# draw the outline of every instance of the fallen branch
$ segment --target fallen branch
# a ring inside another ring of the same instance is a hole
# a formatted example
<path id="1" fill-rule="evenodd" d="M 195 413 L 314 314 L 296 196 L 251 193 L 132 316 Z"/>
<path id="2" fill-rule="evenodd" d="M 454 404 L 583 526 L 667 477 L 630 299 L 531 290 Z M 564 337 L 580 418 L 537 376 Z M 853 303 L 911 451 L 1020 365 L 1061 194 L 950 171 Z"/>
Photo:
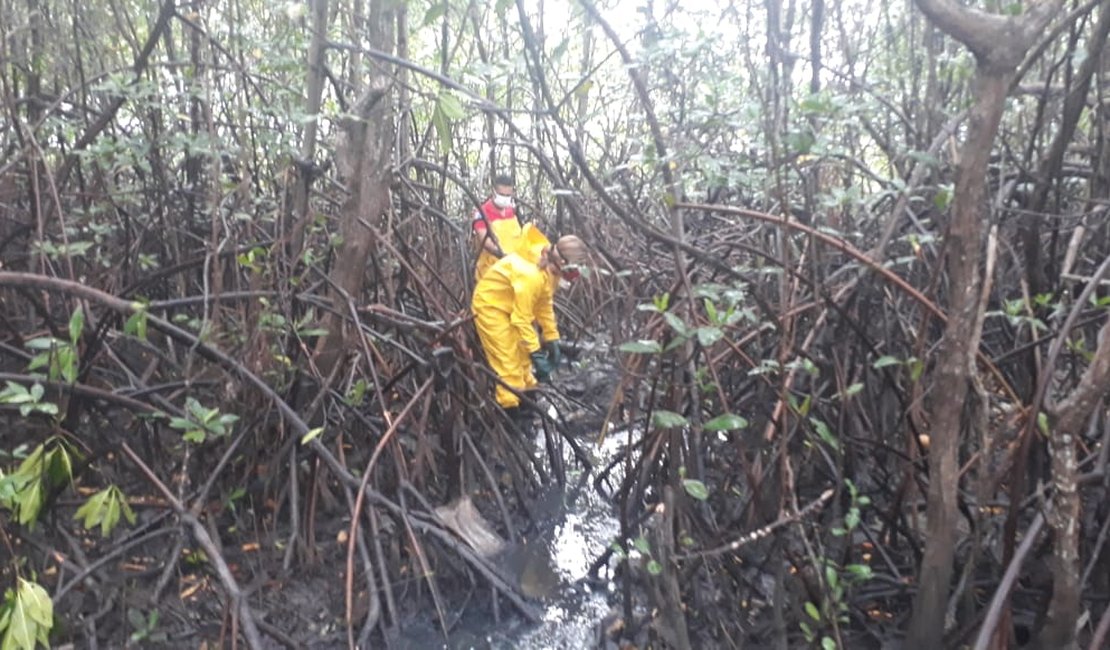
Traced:
<path id="1" fill-rule="evenodd" d="M 755 530 L 727 544 L 708 550 L 685 554 L 676 554 L 673 559 L 680 560 L 685 560 L 716 556 L 736 550 L 746 545 L 767 537 L 780 528 L 803 519 L 821 509 L 824 505 L 835 494 L 832 488 L 826 490 L 816 499 L 798 511 L 780 518 L 770 524 Z"/>

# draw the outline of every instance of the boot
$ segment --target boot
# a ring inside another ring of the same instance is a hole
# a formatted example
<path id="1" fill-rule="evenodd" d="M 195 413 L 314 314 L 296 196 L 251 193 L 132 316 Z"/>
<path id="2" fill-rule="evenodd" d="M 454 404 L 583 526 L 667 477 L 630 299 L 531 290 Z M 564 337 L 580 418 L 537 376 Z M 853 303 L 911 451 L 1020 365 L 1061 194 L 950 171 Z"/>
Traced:
<path id="1" fill-rule="evenodd" d="M 518 433 L 522 435 L 530 433 L 534 415 L 532 411 L 523 405 L 521 406 L 507 408 L 503 409 L 508 416 L 513 429 Z"/>

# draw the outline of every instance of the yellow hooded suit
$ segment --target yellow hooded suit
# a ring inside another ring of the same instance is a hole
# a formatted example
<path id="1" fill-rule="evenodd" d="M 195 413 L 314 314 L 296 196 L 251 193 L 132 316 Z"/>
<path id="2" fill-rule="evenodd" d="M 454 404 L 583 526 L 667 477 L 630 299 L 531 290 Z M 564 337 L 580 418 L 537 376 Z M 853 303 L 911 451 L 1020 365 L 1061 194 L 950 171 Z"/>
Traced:
<path id="1" fill-rule="evenodd" d="M 476 328 L 489 364 L 503 383 L 518 391 L 536 388 L 537 382 L 533 375 L 530 354 L 541 349 L 541 344 L 560 339 L 553 308 L 554 293 L 559 281 L 558 275 L 540 269 L 538 263 L 543 249 L 551 244 L 536 227 L 529 223 L 523 230 L 516 251 L 506 255 L 491 266 L 477 283 L 472 302 Z M 498 404 L 505 408 L 517 407 L 520 402 L 518 397 L 499 383 L 495 395 Z M 542 335 L 542 343 L 535 330 L 535 323 L 539 324 Z"/>

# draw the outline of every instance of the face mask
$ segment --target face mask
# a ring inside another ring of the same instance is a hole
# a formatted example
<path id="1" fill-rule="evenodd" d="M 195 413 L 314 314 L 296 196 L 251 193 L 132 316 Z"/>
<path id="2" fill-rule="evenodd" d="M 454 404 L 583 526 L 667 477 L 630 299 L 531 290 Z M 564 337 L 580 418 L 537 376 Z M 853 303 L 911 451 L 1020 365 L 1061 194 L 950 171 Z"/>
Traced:
<path id="1" fill-rule="evenodd" d="M 494 194 L 493 199 L 494 205 L 502 209 L 511 207 L 513 204 L 513 200 L 511 196 L 504 195 L 498 194 Z"/>

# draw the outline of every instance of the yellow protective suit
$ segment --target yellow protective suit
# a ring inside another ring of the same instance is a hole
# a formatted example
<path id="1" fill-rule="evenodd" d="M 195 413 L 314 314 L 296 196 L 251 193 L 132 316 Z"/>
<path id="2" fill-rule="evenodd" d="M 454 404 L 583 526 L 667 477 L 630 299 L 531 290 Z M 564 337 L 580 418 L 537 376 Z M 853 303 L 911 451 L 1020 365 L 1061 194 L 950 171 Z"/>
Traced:
<path id="1" fill-rule="evenodd" d="M 543 248 L 551 245 L 549 239 L 532 223 L 528 223 L 522 227 L 518 238 L 515 243 L 515 249 L 507 252 L 515 252 L 527 260 L 537 264 L 539 263 Z"/>
<path id="2" fill-rule="evenodd" d="M 508 254 L 516 251 L 522 230 L 517 217 L 511 217 L 488 222 L 488 230 L 495 237 L 498 244 L 504 254 Z M 481 280 L 485 273 L 499 259 L 482 247 L 475 268 L 475 280 Z M 485 232 L 477 232 L 479 242 L 485 236 Z"/>
<path id="3" fill-rule="evenodd" d="M 530 354 L 541 349 L 541 341 L 536 332 L 535 323 L 539 324 L 543 343 L 560 339 L 554 315 L 553 298 L 559 279 L 557 275 L 538 268 L 538 258 L 545 244 L 534 243 L 521 252 L 508 254 L 490 267 L 477 284 L 472 302 L 472 308 L 479 337 L 488 362 L 503 383 L 518 391 L 536 388 L 537 382 L 533 375 Z M 505 408 L 517 407 L 520 402 L 518 397 L 499 383 L 495 393 L 496 402 Z"/>

